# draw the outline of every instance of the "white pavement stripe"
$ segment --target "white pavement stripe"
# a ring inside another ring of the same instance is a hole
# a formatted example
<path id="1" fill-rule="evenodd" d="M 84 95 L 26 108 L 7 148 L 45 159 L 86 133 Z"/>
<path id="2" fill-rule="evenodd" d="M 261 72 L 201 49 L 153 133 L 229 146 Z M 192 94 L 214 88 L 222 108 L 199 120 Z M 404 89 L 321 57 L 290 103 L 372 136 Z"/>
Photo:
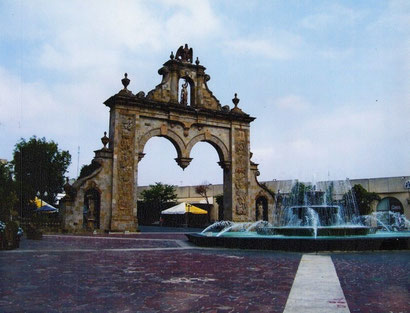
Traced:
<path id="1" fill-rule="evenodd" d="M 335 312 L 346 313 L 350 312 L 333 263 L 330 256 L 314 255 L 304 254 L 301 260 L 285 308 L 284 313 L 330 313 Z"/>

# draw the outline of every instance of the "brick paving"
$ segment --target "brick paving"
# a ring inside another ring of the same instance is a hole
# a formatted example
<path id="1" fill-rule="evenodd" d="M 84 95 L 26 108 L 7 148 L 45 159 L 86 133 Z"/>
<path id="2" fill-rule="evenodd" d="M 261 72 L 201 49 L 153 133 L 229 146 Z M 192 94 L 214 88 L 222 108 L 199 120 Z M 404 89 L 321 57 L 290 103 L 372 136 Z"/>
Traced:
<path id="1" fill-rule="evenodd" d="M 390 252 L 358 253 L 340 254 L 333 254 L 332 259 L 351 312 L 366 312 L 406 313 L 410 312 L 410 251 L 392 251 Z"/>
<path id="2" fill-rule="evenodd" d="M 111 248 L 117 244 L 133 248 L 138 245 L 163 248 L 169 245 L 165 240 L 132 240 L 126 245 L 117 239 L 62 237 L 62 236 L 45 237 L 42 241 L 23 240 L 21 249 L 0 252 L 0 312 L 248 312 L 282 312 L 284 308 L 300 259 L 300 254 L 262 252 L 216 249 L 184 249 L 145 251 L 112 251 L 104 250 L 107 246 Z M 152 239 L 157 239 L 158 235 L 152 235 Z M 173 246 L 176 241 L 170 241 Z"/>
<path id="3" fill-rule="evenodd" d="M 46 236 L 42 241 L 22 240 L 21 248 L 11 251 L 0 251 L 0 312 L 207 312 L 211 313 L 234 312 L 283 312 L 302 254 L 270 251 L 252 251 L 221 249 L 206 249 L 190 247 L 183 234 L 144 233 L 135 235 L 89 236 Z M 409 264 L 410 251 L 399 252 L 351 253 L 330 254 L 351 312 L 409 312 L 410 302 Z"/>
<path id="4" fill-rule="evenodd" d="M 53 235 L 51 236 L 46 236 L 41 240 L 24 240 L 20 247 L 20 251 L 29 250 L 74 250 L 91 250 L 114 249 L 150 248 L 161 248 L 180 247 L 176 241 L 177 240 L 163 240 L 160 238 L 132 237 L 127 238 L 115 236 L 107 237 L 109 236 L 75 236 Z"/>

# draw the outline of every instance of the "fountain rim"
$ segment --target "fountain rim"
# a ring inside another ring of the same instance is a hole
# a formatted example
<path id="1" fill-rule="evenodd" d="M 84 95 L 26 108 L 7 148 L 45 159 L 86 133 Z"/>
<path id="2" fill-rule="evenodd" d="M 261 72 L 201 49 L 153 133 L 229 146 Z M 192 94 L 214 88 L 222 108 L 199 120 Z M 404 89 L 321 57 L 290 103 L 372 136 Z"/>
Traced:
<path id="1" fill-rule="evenodd" d="M 368 251 L 391 250 L 410 250 L 410 234 L 405 236 L 393 233 L 387 236 L 378 237 L 369 235 L 343 236 L 320 236 L 316 237 L 310 236 L 273 236 L 271 235 L 246 237 L 236 236 L 210 236 L 200 233 L 190 233 L 186 235 L 189 241 L 198 246 L 209 247 L 219 247 L 241 249 L 285 251 L 290 252 L 318 252 L 341 251 Z"/>

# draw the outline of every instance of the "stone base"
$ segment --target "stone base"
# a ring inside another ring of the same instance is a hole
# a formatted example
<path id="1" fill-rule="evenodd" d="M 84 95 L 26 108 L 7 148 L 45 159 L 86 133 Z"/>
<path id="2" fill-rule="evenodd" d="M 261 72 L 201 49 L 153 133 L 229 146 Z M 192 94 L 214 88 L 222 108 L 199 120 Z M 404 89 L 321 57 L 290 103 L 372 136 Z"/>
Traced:
<path id="1" fill-rule="evenodd" d="M 110 231 L 117 232 L 122 232 L 126 231 L 131 232 L 136 232 L 137 230 L 137 223 L 133 220 L 112 220 L 111 224 Z"/>

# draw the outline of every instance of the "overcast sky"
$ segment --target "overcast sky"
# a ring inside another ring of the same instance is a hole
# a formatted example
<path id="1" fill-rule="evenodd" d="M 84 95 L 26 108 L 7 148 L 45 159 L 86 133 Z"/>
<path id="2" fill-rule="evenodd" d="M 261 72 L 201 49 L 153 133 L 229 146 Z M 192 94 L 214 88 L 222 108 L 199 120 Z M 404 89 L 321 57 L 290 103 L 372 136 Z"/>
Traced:
<path id="1" fill-rule="evenodd" d="M 108 128 L 109 109 L 102 103 L 121 89 L 121 79 L 126 71 L 131 81 L 129 89 L 135 93 L 152 89 L 162 80 L 157 71 L 179 46 L 188 43 L 211 77 L 208 86 L 223 105 L 230 105 L 235 91 L 241 100 L 238 107 L 257 119 L 251 125 L 251 149 L 254 154 L 253 161 L 260 164 L 260 180 L 285 179 L 299 179 L 307 181 L 327 179 L 362 178 L 410 175 L 410 1 L 326 1 L 310 0 L 252 1 L 248 0 L 216 1 L 30 1 L 0 1 L 0 158 L 11 159 L 14 146 L 21 136 L 27 139 L 33 135 L 57 142 L 60 149 L 69 150 L 73 158 L 68 176 L 76 178 L 77 168 L 90 162 L 96 150 L 102 147 L 100 139 Z M 222 182 L 222 170 L 217 164 L 217 152 L 207 143 L 199 143 L 191 152 L 194 159 L 186 170 L 182 171 L 174 160 L 176 152 L 171 143 L 162 138 L 153 138 L 146 144 L 144 157 L 139 166 L 139 185 L 145 185 L 159 181 L 170 184 L 187 185 Z"/>

